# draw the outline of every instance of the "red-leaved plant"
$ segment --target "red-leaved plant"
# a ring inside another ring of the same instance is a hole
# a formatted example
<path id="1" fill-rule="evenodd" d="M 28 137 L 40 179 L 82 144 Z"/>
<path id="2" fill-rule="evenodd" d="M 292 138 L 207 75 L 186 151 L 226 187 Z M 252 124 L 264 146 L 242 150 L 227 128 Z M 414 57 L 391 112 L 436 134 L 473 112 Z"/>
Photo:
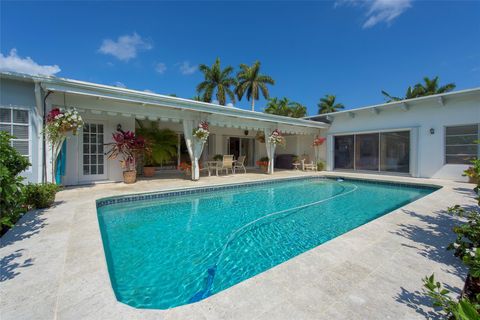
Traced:
<path id="1" fill-rule="evenodd" d="M 135 170 L 136 156 L 141 153 L 146 151 L 146 144 L 144 139 L 140 136 L 136 136 L 134 132 L 130 131 L 123 131 L 112 134 L 114 142 L 108 143 L 104 145 L 110 146 L 110 150 L 106 153 L 108 160 L 113 160 L 117 159 L 121 157 L 119 160 L 122 166 L 126 171 L 130 171 Z"/>

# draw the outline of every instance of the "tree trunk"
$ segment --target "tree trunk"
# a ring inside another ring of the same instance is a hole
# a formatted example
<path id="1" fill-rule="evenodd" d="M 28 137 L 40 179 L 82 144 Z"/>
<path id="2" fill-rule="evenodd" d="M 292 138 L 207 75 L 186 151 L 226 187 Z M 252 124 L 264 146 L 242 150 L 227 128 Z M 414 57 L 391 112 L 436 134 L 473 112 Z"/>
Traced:
<path id="1" fill-rule="evenodd" d="M 256 99 L 252 98 L 252 111 L 255 111 L 255 100 Z"/>
<path id="2" fill-rule="evenodd" d="M 461 296 L 467 298 L 471 301 L 476 301 L 476 295 L 480 294 L 480 278 L 475 278 L 468 274 L 462 292 Z"/>

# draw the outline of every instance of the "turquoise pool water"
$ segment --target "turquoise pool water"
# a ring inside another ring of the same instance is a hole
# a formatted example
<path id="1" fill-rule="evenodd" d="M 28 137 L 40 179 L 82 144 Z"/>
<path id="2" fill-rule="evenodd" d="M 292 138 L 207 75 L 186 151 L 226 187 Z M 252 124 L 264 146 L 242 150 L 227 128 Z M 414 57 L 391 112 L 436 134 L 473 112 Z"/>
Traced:
<path id="1" fill-rule="evenodd" d="M 153 200 L 146 196 L 97 201 L 99 223 L 112 285 L 118 300 L 134 307 L 165 309 L 201 300 L 260 273 L 361 225 L 432 192 L 434 188 L 355 181 L 339 181 L 328 179 L 311 178 L 222 189 L 208 189 L 190 194 L 166 195 Z"/>

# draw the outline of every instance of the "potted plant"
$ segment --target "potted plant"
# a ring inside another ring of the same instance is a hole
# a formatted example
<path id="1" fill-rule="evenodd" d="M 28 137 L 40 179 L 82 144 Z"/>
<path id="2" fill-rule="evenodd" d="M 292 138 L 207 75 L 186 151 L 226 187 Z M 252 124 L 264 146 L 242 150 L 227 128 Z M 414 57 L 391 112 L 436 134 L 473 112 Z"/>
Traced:
<path id="1" fill-rule="evenodd" d="M 256 163 L 261 169 L 263 172 L 267 172 L 268 170 L 268 165 L 269 161 L 268 157 L 261 157 Z"/>
<path id="2" fill-rule="evenodd" d="M 111 149 L 106 153 L 108 160 L 114 160 L 119 159 L 121 165 L 124 170 L 123 175 L 125 183 L 130 184 L 136 182 L 136 157 L 140 154 L 145 151 L 146 147 L 144 139 L 140 136 L 136 136 L 132 131 L 120 131 L 112 134 L 114 142 L 106 144 Z"/>
<path id="3" fill-rule="evenodd" d="M 317 171 L 323 171 L 325 168 L 325 163 L 322 161 L 318 161 L 317 164 Z"/>
<path id="4" fill-rule="evenodd" d="M 463 175 L 468 177 L 469 179 L 469 183 L 471 183 L 478 184 L 480 177 L 478 173 L 479 171 L 480 173 L 480 159 L 475 159 L 471 161 L 471 165 L 472 164 L 467 170 L 465 170 Z"/>
<path id="5" fill-rule="evenodd" d="M 148 147 L 145 153 L 144 161 L 143 174 L 146 177 L 152 177 L 155 173 L 155 168 L 159 165 L 168 161 L 177 156 L 177 150 L 178 138 L 176 133 L 169 129 L 159 129 L 153 121 L 149 127 L 145 127 L 138 121 L 139 127 L 136 131 L 138 134 L 145 138 L 145 142 Z"/>
<path id="6" fill-rule="evenodd" d="M 183 172 L 188 176 L 190 174 L 191 170 L 191 163 L 187 162 L 181 162 L 178 167 L 178 171 L 179 170 Z"/>
<path id="7" fill-rule="evenodd" d="M 222 161 L 223 159 L 223 155 L 219 154 L 215 155 L 213 157 L 214 162 L 215 161 Z"/>

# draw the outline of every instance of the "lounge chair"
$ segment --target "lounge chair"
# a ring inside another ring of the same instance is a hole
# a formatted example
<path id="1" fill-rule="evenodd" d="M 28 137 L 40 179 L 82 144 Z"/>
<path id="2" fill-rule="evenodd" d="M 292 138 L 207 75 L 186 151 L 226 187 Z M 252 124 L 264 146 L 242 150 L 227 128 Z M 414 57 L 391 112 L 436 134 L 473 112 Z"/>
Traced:
<path id="1" fill-rule="evenodd" d="M 236 171 L 236 169 L 243 169 L 245 174 L 246 172 L 246 168 L 244 164 L 246 156 L 239 156 L 237 160 L 234 164 L 233 169 L 233 173 L 237 172 Z"/>
<path id="2" fill-rule="evenodd" d="M 223 155 L 223 158 L 221 163 L 217 165 L 214 169 L 216 170 L 216 174 L 218 177 L 218 172 L 224 169 L 227 175 L 228 173 L 229 168 L 233 174 L 234 173 L 233 164 L 233 155 Z"/>
<path id="3" fill-rule="evenodd" d="M 317 171 L 317 167 L 314 161 L 309 160 L 309 158 L 307 157 L 301 160 L 302 166 L 302 170 L 305 171 L 309 170 L 316 171 Z"/>

